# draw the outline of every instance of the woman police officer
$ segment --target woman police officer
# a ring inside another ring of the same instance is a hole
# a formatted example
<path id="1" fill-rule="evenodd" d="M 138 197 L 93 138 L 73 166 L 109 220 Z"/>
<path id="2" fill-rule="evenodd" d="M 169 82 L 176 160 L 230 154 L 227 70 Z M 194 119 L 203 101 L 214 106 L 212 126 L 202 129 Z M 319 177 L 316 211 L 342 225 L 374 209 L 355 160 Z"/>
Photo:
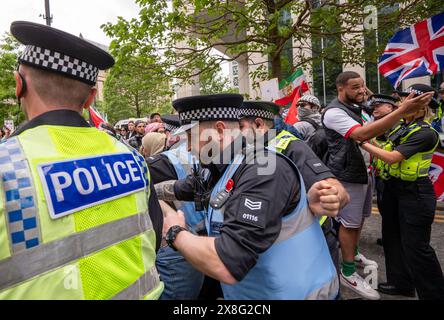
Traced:
<path id="1" fill-rule="evenodd" d="M 433 187 L 428 175 L 433 154 L 439 142 L 438 134 L 425 120 L 430 109 L 425 105 L 423 109 L 411 116 L 404 118 L 397 127 L 391 131 L 386 142 L 381 148 L 366 142 L 360 144 L 362 148 L 381 160 L 379 170 L 384 183 L 381 208 L 383 219 L 382 225 L 383 243 L 385 256 L 387 283 L 382 283 L 377 287 L 381 293 L 411 296 L 415 296 L 415 288 L 420 299 L 444 299 L 444 279 L 442 271 L 434 250 L 430 245 L 431 227 L 434 217 L 436 205 L 436 199 Z M 428 92 L 435 91 L 431 87 L 420 84 L 415 84 L 408 88 L 404 95 L 414 94 L 418 95 Z M 436 108 L 437 104 L 435 96 L 428 105 L 432 108 Z"/>

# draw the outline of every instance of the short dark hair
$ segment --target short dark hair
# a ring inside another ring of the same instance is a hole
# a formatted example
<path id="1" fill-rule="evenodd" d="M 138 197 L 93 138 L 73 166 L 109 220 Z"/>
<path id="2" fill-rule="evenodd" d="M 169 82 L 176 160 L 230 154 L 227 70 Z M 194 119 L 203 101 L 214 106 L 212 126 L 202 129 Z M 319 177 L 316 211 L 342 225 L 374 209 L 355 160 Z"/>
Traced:
<path id="1" fill-rule="evenodd" d="M 244 118 L 242 118 L 246 120 L 251 124 L 258 118 L 262 119 L 263 120 L 265 125 L 271 129 L 274 127 L 274 120 L 266 119 L 261 117 L 249 116 Z"/>
<path id="2" fill-rule="evenodd" d="M 341 86 L 345 86 L 350 79 L 360 78 L 361 77 L 357 72 L 351 71 L 346 71 L 339 74 L 336 79 L 336 85 L 337 87 Z"/>
<path id="3" fill-rule="evenodd" d="M 144 123 L 142 124 L 146 124 L 145 121 L 139 120 L 138 119 L 135 123 L 136 128 L 138 125 Z"/>
<path id="4" fill-rule="evenodd" d="M 40 69 L 26 65 L 20 67 L 25 69 L 28 75 L 32 80 L 33 87 L 38 96 L 47 104 L 52 105 L 59 105 L 63 106 L 81 108 L 88 98 L 92 90 L 92 86 L 82 82 L 54 72 Z"/>
<path id="5" fill-rule="evenodd" d="M 150 116 L 150 120 L 152 120 L 157 114 L 160 118 L 161 117 L 160 113 L 152 113 Z"/>
<path id="6" fill-rule="evenodd" d="M 134 125 L 134 121 L 132 120 L 131 120 L 127 122 L 129 123 L 127 124 L 133 123 Z"/>

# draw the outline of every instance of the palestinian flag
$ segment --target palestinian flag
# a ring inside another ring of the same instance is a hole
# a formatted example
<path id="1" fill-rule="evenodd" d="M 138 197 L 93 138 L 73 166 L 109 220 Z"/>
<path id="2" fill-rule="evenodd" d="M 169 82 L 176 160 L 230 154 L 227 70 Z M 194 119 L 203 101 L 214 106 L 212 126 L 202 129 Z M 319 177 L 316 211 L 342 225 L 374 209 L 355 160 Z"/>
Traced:
<path id="1" fill-rule="evenodd" d="M 280 105 L 285 106 L 293 102 L 299 88 L 302 94 L 307 91 L 310 91 L 304 75 L 302 68 L 299 68 L 294 72 L 287 78 L 283 80 L 279 83 L 279 91 L 280 99 L 276 100 L 275 103 Z"/>

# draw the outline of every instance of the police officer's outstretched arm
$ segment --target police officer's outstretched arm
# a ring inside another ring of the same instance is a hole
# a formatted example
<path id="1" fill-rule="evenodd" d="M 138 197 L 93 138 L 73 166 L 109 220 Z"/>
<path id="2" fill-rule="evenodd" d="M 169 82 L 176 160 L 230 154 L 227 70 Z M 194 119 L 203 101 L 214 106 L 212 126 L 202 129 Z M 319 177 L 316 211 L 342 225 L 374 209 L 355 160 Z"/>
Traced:
<path id="1" fill-rule="evenodd" d="M 215 237 L 205 237 L 197 236 L 189 232 L 180 232 L 177 236 L 174 242 L 175 247 L 185 258 L 189 262 L 200 271 L 213 278 L 228 284 L 232 284 L 236 283 L 236 280 L 221 260 L 218 255 L 215 248 Z M 185 217 L 182 211 L 174 211 L 173 209 L 164 211 L 164 236 L 171 227 L 177 225 L 186 228 Z"/>
<path id="2" fill-rule="evenodd" d="M 196 236 L 186 231 L 180 232 L 174 241 L 174 245 L 189 262 L 200 271 L 216 279 L 229 284 L 242 280 L 245 276 L 256 263 L 260 253 L 264 252 L 272 245 L 279 235 L 281 227 L 281 219 L 283 215 L 292 212 L 299 202 L 300 183 L 289 164 L 284 159 L 277 157 L 276 171 L 270 175 L 258 175 L 258 167 L 254 165 L 245 165 L 237 171 L 233 178 L 234 188 L 231 196 L 225 205 L 223 225 L 218 238 Z M 171 226 L 178 225 L 184 226 L 185 222 L 182 214 L 171 213 L 166 215 L 164 221 L 164 230 L 168 230 Z"/>
<path id="3" fill-rule="evenodd" d="M 360 147 L 371 154 L 376 157 L 380 159 L 384 162 L 390 165 L 393 164 L 398 163 L 404 160 L 405 160 L 405 158 L 400 152 L 395 150 L 393 151 L 388 151 L 381 148 L 375 145 L 373 145 L 369 143 L 365 143 Z"/>

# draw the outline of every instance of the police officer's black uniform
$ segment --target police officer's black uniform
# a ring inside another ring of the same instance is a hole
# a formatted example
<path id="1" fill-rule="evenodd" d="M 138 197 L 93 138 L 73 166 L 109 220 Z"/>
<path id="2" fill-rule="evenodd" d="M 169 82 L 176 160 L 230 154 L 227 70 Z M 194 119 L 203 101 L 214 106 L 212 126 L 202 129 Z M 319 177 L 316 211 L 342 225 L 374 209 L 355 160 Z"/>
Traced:
<path id="1" fill-rule="evenodd" d="M 294 162 L 299 170 L 303 178 L 307 192 L 314 183 L 330 178 L 336 178 L 329 168 L 324 164 L 303 139 L 298 139 L 291 141 L 282 153 Z M 258 101 L 244 101 L 243 106 L 240 111 L 240 118 L 260 118 L 269 120 L 273 120 L 279 116 L 279 105 L 270 102 Z M 339 253 L 338 246 L 337 231 L 334 225 L 334 220 L 328 217 L 323 225 L 323 229 L 332 258 L 337 269 L 339 266 Z M 277 131 L 271 135 L 269 131 L 265 133 L 264 140 L 267 146 L 273 140 L 275 135 L 279 135 L 281 131 Z"/>
<path id="2" fill-rule="evenodd" d="M 255 264 L 259 254 L 268 249 L 275 241 L 280 231 L 281 217 L 291 213 L 296 207 L 299 202 L 300 194 L 300 182 L 289 162 L 281 157 L 276 157 L 276 169 L 273 175 L 258 175 L 258 168 L 260 163 L 267 163 L 262 157 L 268 156 L 266 149 L 263 154 L 257 153 L 255 162 L 250 164 L 244 160 L 232 178 L 236 192 L 232 193 L 225 205 L 224 218 L 224 226 L 219 237 L 215 241 L 216 250 L 221 260 L 234 277 L 240 281 Z M 191 108 L 201 105 L 211 109 L 211 103 L 220 108 L 220 99 L 225 99 L 220 94 L 213 100 L 207 96 L 190 98 L 190 103 L 184 99 L 176 102 L 175 108 L 180 112 L 187 108 Z M 176 197 L 183 201 L 194 201 L 194 184 L 193 177 L 189 176 L 185 179 L 177 181 L 174 187 Z M 251 221 L 238 214 L 245 204 L 245 195 L 252 201 L 262 202 L 261 209 L 254 212 L 258 217 L 258 221 Z M 229 164 L 212 160 L 211 164 L 203 165 L 211 171 L 211 177 L 208 187 L 212 188 L 224 173 Z M 234 142 L 228 148 L 231 160 L 240 152 L 245 152 L 245 145 Z M 231 105 L 229 99 L 235 100 L 232 104 L 242 101 L 242 97 L 237 95 L 226 95 L 225 100 L 226 106 Z M 200 120 L 217 120 L 218 112 L 213 114 L 207 113 L 208 118 L 201 116 Z M 235 150 L 235 145 L 244 145 L 240 150 Z M 209 198 L 205 203 L 208 207 Z"/>

